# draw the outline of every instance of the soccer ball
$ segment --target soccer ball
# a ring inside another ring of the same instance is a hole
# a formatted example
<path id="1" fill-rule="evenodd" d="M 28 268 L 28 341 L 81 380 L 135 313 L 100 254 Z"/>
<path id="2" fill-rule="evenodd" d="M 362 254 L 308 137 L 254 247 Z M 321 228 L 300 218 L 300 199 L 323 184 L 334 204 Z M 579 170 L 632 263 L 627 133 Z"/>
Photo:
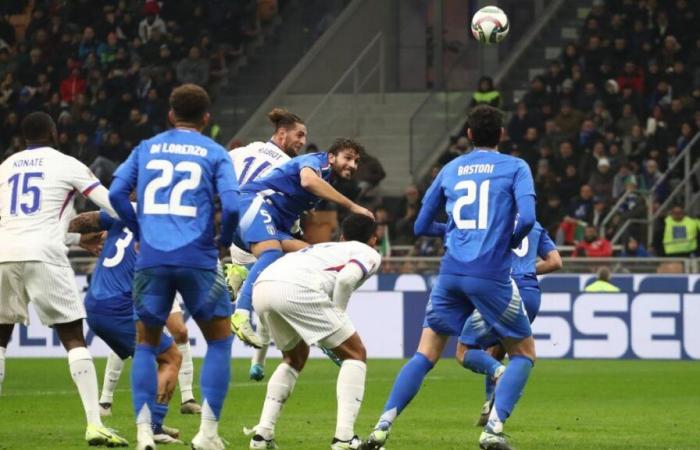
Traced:
<path id="1" fill-rule="evenodd" d="M 471 30 L 473 37 L 483 44 L 496 44 L 501 42 L 507 35 L 509 31 L 509 23 L 507 15 L 500 8 L 493 6 L 487 6 L 482 8 L 474 14 L 471 23 Z"/>

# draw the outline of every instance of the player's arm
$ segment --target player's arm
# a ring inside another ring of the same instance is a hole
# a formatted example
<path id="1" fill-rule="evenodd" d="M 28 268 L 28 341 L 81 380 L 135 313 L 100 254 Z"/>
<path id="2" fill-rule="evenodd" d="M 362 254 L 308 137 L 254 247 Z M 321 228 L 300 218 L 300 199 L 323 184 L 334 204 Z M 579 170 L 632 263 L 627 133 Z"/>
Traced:
<path id="1" fill-rule="evenodd" d="M 74 158 L 69 157 L 66 166 L 68 169 L 70 184 L 85 197 L 89 198 L 92 202 L 112 216 L 116 218 L 116 213 L 111 204 L 108 197 L 108 191 L 95 176 L 89 168 Z"/>
<path id="2" fill-rule="evenodd" d="M 219 240 L 219 244 L 228 249 L 232 243 L 233 237 L 238 221 L 238 207 L 239 201 L 238 186 L 232 162 L 228 153 L 222 149 L 222 157 L 217 166 L 216 177 L 216 187 L 219 194 L 222 209 L 221 218 L 221 235 Z"/>
<path id="3" fill-rule="evenodd" d="M 356 252 L 353 258 L 339 271 L 333 291 L 333 301 L 340 309 L 345 310 L 352 294 L 361 284 L 378 270 L 381 264 L 381 256 L 373 249 L 367 247 L 366 251 Z"/>
<path id="4" fill-rule="evenodd" d="M 535 208 L 535 198 L 534 182 L 528 164 L 519 159 L 519 165 L 515 177 L 513 185 L 513 194 L 515 199 L 518 217 L 511 241 L 511 248 L 517 248 L 522 240 L 527 236 L 535 224 L 536 219 Z"/>
<path id="5" fill-rule="evenodd" d="M 140 231 L 136 213 L 129 199 L 131 193 L 136 184 L 138 175 L 138 153 L 139 147 L 136 147 L 131 153 L 128 159 L 115 171 L 113 180 L 109 192 L 109 200 L 112 204 L 119 217 L 133 233 L 133 237 L 136 242 L 140 242 Z"/>
<path id="6" fill-rule="evenodd" d="M 428 189 L 422 201 L 422 204 L 415 221 L 414 226 L 414 234 L 417 236 L 428 236 L 443 237 L 446 230 L 446 224 L 434 221 L 439 210 L 443 207 L 445 200 L 444 193 L 442 189 L 442 170 Z"/>
<path id="7" fill-rule="evenodd" d="M 317 172 L 312 167 L 303 167 L 300 172 L 300 181 L 302 188 L 323 199 L 337 204 L 342 207 L 348 209 L 352 212 L 366 215 L 370 217 L 374 218 L 373 213 L 365 208 L 355 203 L 339 192 L 319 176 Z"/>
<path id="8" fill-rule="evenodd" d="M 96 232 L 104 230 L 100 221 L 100 212 L 96 211 L 82 213 L 73 218 L 69 224 L 68 233 L 77 233 L 79 234 Z"/>
<path id="9" fill-rule="evenodd" d="M 545 274 L 557 271 L 563 268 L 563 262 L 554 242 L 552 241 L 547 232 L 543 230 L 538 245 L 538 255 L 542 259 L 536 263 L 536 275 Z"/>

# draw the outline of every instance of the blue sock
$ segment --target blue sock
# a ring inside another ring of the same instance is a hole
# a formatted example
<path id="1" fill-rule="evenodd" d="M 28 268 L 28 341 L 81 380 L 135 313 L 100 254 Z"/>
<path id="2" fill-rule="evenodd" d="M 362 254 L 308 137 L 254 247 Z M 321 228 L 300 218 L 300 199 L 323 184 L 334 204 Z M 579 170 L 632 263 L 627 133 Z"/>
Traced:
<path id="1" fill-rule="evenodd" d="M 490 400 L 493 396 L 495 391 L 496 383 L 493 378 L 494 377 L 489 376 L 485 376 L 484 378 L 485 382 L 485 390 L 486 400 Z"/>
<path id="2" fill-rule="evenodd" d="M 231 349 L 233 340 L 233 336 L 227 336 L 229 337 L 217 340 L 207 341 L 208 346 L 201 371 L 201 390 L 203 401 L 203 405 L 207 404 L 214 416 L 206 418 L 218 421 L 228 390 L 231 374 Z M 204 408 L 201 415 L 205 416 L 209 412 Z"/>
<path id="3" fill-rule="evenodd" d="M 256 263 L 250 268 L 248 276 L 243 284 L 236 303 L 236 310 L 241 309 L 251 311 L 253 310 L 252 303 L 252 289 L 255 282 L 262 271 L 279 258 L 283 256 L 283 251 L 275 249 L 271 249 L 263 252 L 259 257 Z"/>
<path id="4" fill-rule="evenodd" d="M 525 356 L 516 355 L 510 358 L 510 362 L 507 366 L 497 385 L 495 394 L 495 408 L 499 419 L 503 423 L 510 416 L 517 402 L 522 394 L 533 366 L 533 361 Z"/>
<path id="5" fill-rule="evenodd" d="M 465 354 L 462 362 L 462 366 L 476 373 L 487 375 L 492 378 L 495 374 L 495 372 L 502 364 L 489 354 L 483 350 L 474 348 L 475 349 L 469 349 Z"/>
<path id="6" fill-rule="evenodd" d="M 158 434 L 162 432 L 162 428 L 164 420 L 168 410 L 168 404 L 154 402 L 152 413 L 152 427 L 154 434 Z"/>
<path id="7" fill-rule="evenodd" d="M 155 411 L 155 401 L 157 393 L 157 369 L 156 360 L 157 348 L 146 344 L 137 344 L 135 350 L 133 359 L 131 375 L 132 393 L 132 398 L 136 419 L 136 423 L 146 423 L 147 417 L 140 416 L 143 406 L 147 405 L 150 412 L 150 420 L 152 424 Z"/>
<path id="8" fill-rule="evenodd" d="M 423 354 L 417 352 L 403 367 L 398 374 L 389 397 L 385 405 L 383 414 L 380 419 L 380 423 L 385 421 L 389 426 L 417 394 L 427 373 L 434 367 L 433 363 Z"/>

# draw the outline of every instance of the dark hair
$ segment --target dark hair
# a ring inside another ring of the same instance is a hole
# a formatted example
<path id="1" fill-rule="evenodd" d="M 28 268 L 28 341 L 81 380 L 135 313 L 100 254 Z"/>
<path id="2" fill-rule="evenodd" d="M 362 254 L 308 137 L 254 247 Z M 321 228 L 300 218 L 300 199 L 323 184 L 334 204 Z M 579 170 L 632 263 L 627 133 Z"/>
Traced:
<path id="1" fill-rule="evenodd" d="M 46 140 L 51 139 L 53 130 L 55 129 L 55 124 L 50 115 L 44 112 L 39 111 L 28 114 L 21 122 L 21 129 L 22 135 L 26 143 Z"/>
<path id="2" fill-rule="evenodd" d="M 371 238 L 375 235 L 377 227 L 376 222 L 370 217 L 363 214 L 352 213 L 343 220 L 341 227 L 341 231 L 343 236 L 346 241 L 358 241 L 364 243 L 368 243 Z"/>
<path id="3" fill-rule="evenodd" d="M 468 126 L 471 131 L 473 143 L 475 147 L 496 147 L 500 141 L 503 118 L 503 114 L 499 109 L 486 105 L 481 104 L 471 110 L 468 121 Z"/>
<path id="4" fill-rule="evenodd" d="M 298 124 L 304 124 L 303 120 L 298 116 L 294 114 L 283 108 L 273 108 L 267 115 L 268 119 L 271 121 L 274 126 L 276 131 L 282 128 L 288 129 L 292 128 Z"/>
<path id="5" fill-rule="evenodd" d="M 332 144 L 328 151 L 329 154 L 337 155 L 340 152 L 346 149 L 350 149 L 356 151 L 361 158 L 366 154 L 364 147 L 359 143 L 349 138 L 337 138 Z"/>
<path id="6" fill-rule="evenodd" d="M 194 84 L 188 83 L 180 86 L 174 89 L 171 94 L 169 100 L 170 107 L 178 120 L 190 123 L 198 123 L 202 122 L 210 106 L 210 99 L 206 91 L 201 87 Z"/>

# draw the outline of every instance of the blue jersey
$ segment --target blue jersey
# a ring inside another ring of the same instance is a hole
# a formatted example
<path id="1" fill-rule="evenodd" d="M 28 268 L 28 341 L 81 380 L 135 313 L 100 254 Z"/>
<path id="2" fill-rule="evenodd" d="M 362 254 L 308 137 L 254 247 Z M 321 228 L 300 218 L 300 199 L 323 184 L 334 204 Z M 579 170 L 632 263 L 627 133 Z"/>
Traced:
<path id="1" fill-rule="evenodd" d="M 280 166 L 275 168 L 267 174 L 254 180 L 248 182 L 240 188 L 242 193 L 261 193 L 271 202 L 279 216 L 280 229 L 289 230 L 294 222 L 303 212 L 314 208 L 320 199 L 315 195 L 305 189 L 301 185 L 300 174 L 301 170 L 307 167 L 312 169 L 325 181 L 330 182 L 332 178 L 332 170 L 327 153 L 312 153 L 293 158 Z"/>
<path id="2" fill-rule="evenodd" d="M 86 298 L 86 308 L 90 311 L 98 311 L 104 313 L 122 313 L 133 315 L 133 303 L 131 297 L 131 293 L 136 257 L 134 246 L 133 234 L 122 221 L 113 218 L 104 212 L 100 212 L 100 224 L 102 229 L 107 231 L 107 236 L 91 277 L 90 285 Z"/>
<path id="3" fill-rule="evenodd" d="M 137 214 L 140 231 L 140 251 L 136 264 L 136 269 L 165 265 L 203 269 L 215 269 L 218 254 L 214 239 L 215 229 L 214 225 L 215 201 L 217 195 L 238 188 L 231 160 L 224 148 L 209 138 L 199 133 L 183 129 L 172 129 L 140 143 L 114 174 L 136 188 L 138 208 Z"/>
<path id="4" fill-rule="evenodd" d="M 552 251 L 556 249 L 556 245 L 551 239 L 545 229 L 537 221 L 529 234 L 524 238 L 519 247 L 512 250 L 515 255 L 513 260 L 511 276 L 519 287 L 538 287 L 538 283 L 536 275 L 536 261 L 538 256 L 543 258 Z"/>
<path id="5" fill-rule="evenodd" d="M 517 210 L 516 199 L 526 196 L 535 196 L 533 179 L 527 164 L 521 159 L 491 151 L 477 149 L 453 160 L 442 169 L 424 196 L 418 220 L 426 216 L 433 220 L 441 205 L 445 205 L 448 218 L 445 233 L 445 252 L 440 269 L 440 274 L 463 275 L 504 281 L 509 278 L 512 262 L 511 242 Z"/>

